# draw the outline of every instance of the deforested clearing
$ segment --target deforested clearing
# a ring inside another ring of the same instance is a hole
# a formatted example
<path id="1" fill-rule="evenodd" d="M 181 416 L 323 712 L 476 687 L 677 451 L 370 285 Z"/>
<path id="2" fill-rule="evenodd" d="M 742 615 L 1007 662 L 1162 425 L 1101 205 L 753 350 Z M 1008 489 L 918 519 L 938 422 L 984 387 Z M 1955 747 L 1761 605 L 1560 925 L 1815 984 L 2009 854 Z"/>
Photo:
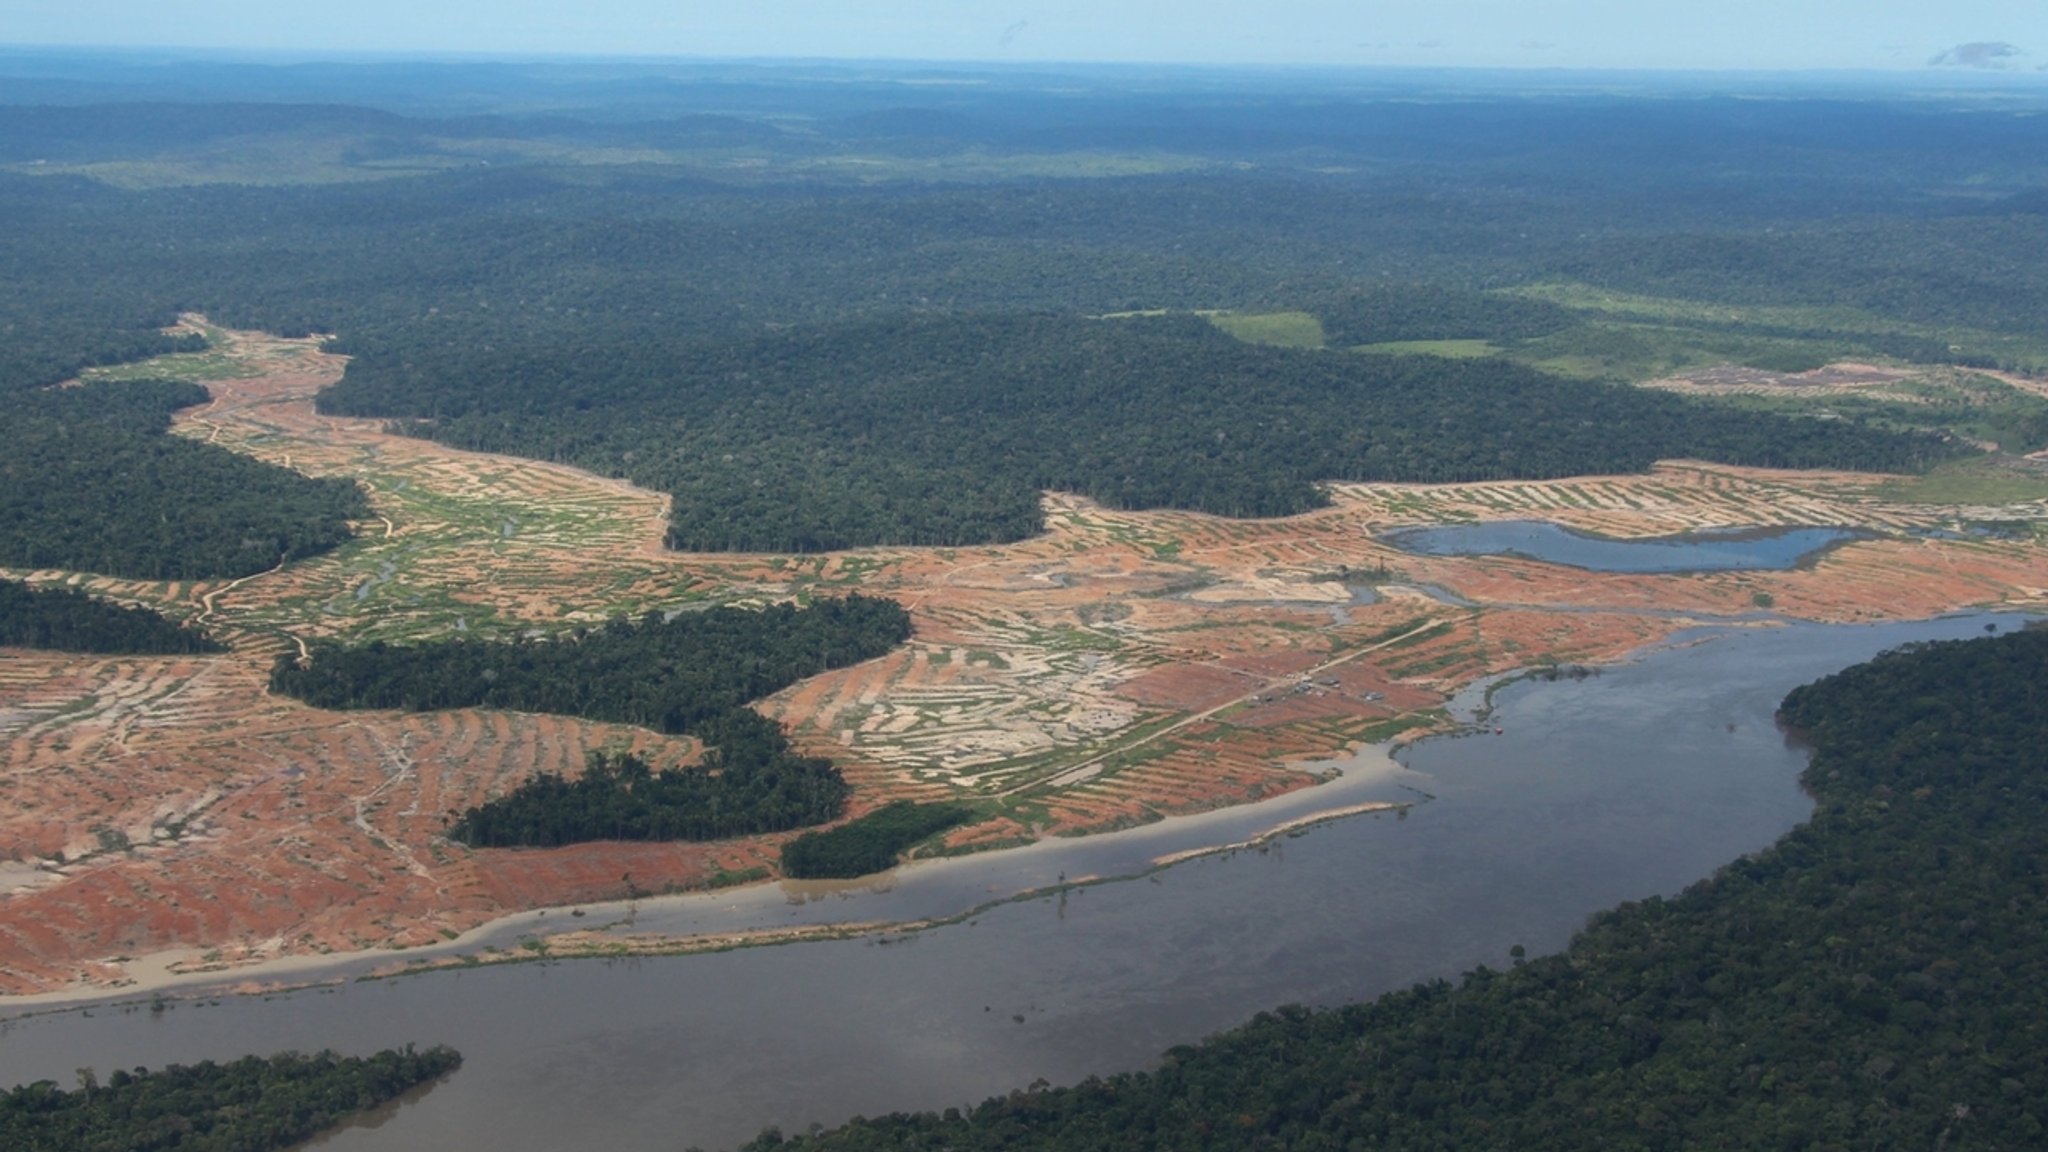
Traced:
<path id="1" fill-rule="evenodd" d="M 899 800 L 965 800 L 979 815 L 944 839 L 958 851 L 1127 825 L 1314 786 L 1312 764 L 1361 743 L 1443 729 L 1446 698 L 1475 679 L 1548 662 L 1600 663 L 1702 621 L 1905 620 L 1968 606 L 2040 606 L 2048 563 L 2035 533 L 1971 534 L 1969 523 L 2039 520 L 2039 499 L 1975 506 L 1910 501 L 1890 477 L 1841 472 L 1785 472 L 1670 460 L 1644 475 L 1450 485 L 1336 484 L 1327 507 L 1280 520 L 1239 520 L 1181 511 L 1119 512 L 1066 493 L 1043 497 L 1046 532 L 1014 544 L 957 548 L 872 548 L 810 556 L 676 553 L 661 548 L 668 498 L 560 465 L 454 450 L 365 420 L 316 414 L 311 397 L 344 367 L 315 342 L 220 331 L 211 403 L 182 412 L 175 430 L 316 476 L 350 476 L 368 491 L 375 517 L 336 552 L 237 581 L 134 582 L 51 571 L 9 573 L 36 583 L 74 583 L 196 620 L 231 646 L 225 655 L 115 658 L 0 651 L 7 803 L 0 838 L 24 848 L 0 901 L 0 991 L 121 985 L 135 957 L 180 950 L 186 967 L 436 942 L 510 911 L 771 875 L 783 835 L 694 844 L 589 844 L 549 850 L 470 850 L 445 838 L 445 820 L 541 771 L 575 774 L 591 751 L 630 752 L 656 765 L 692 763 L 695 742 L 627 726 L 502 711 L 328 713 L 265 693 L 266 670 L 300 642 L 546 635 L 608 619 L 858 592 L 895 599 L 912 613 L 913 640 L 891 654 L 805 680 L 757 703 L 808 754 L 833 758 L 853 786 L 850 816 Z M 1410 555 L 1378 539 L 1401 525 L 1534 518 L 1623 539 L 1718 527 L 1836 525 L 1875 533 L 1792 570 L 1643 575 L 1593 572 L 1517 558 Z"/>

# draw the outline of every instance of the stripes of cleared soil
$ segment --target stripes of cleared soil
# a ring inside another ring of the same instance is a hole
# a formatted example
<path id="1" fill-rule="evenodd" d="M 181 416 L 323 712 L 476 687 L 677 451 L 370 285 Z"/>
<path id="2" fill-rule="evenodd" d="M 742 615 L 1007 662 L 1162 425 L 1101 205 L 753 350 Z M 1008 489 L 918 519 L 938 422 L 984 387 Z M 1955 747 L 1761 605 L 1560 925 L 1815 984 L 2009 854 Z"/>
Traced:
<path id="1" fill-rule="evenodd" d="M 233 648 L 215 658 L 90 658 L 0 649 L 0 864 L 0 994 L 121 982 L 129 958 L 186 948 L 202 966 L 284 954 L 419 945 L 519 909 L 704 885 L 776 866 L 777 836 L 699 845 L 594 844 L 549 851 L 471 851 L 440 836 L 444 818 L 545 770 L 574 774 L 593 748 L 634 748 L 659 763 L 686 762 L 696 747 L 640 729 L 546 716 L 474 711 L 419 715 L 321 712 L 264 692 L 270 664 L 315 636 L 362 640 L 552 632 L 614 615 L 864 591 L 894 597 L 911 610 L 917 635 L 894 654 L 802 682 L 758 704 L 810 752 L 834 757 L 855 787 L 851 815 L 898 798 L 981 800 L 988 817 L 945 837 L 949 850 L 987 847 L 1235 804 L 1316 783 L 1323 760 L 1369 739 L 1442 727 L 1442 701 L 1473 679 L 1550 660 L 1603 661 L 1705 619 L 1904 619 L 1972 605 L 2041 605 L 2048 569 L 2039 540 L 1933 539 L 1908 534 L 1972 519 L 2044 520 L 2045 507 L 1956 508 L 1888 502 L 1873 475 L 1772 472 L 1673 462 L 1642 476 L 1446 486 L 1334 485 L 1329 509 L 1277 521 L 1236 521 L 1180 512 L 1125 513 L 1051 493 L 1047 534 L 1007 547 L 864 550 L 827 556 L 697 556 L 662 551 L 667 498 L 561 466 L 456 451 L 312 411 L 311 396 L 344 368 L 314 343 L 212 330 L 232 377 L 211 383 L 212 403 L 180 416 L 177 431 L 312 474 L 354 476 L 368 488 L 376 516 L 335 553 L 240 581 L 144 583 L 55 571 L 15 573 L 198 619 Z M 1534 517 L 1623 538 L 1747 525 L 1847 525 L 1887 534 L 1833 550 L 1805 569 L 1774 573 L 1604 575 L 1512 558 L 1415 557 L 1377 540 L 1402 525 Z"/>

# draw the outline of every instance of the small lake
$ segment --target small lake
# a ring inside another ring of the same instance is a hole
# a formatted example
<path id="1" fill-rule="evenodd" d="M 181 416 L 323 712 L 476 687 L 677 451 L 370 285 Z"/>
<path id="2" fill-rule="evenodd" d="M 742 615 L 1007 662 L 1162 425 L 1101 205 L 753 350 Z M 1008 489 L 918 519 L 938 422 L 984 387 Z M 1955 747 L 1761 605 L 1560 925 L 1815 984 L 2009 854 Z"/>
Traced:
<path id="1" fill-rule="evenodd" d="M 1839 544 L 1870 537 L 1870 532 L 1836 527 L 1751 528 L 1704 531 L 1652 538 L 1618 539 L 1579 532 L 1547 521 L 1511 520 L 1399 529 L 1382 534 L 1381 540 L 1410 553 L 1444 556 L 1513 556 L 1597 571 L 1627 573 L 1789 569 Z"/>
<path id="2" fill-rule="evenodd" d="M 864 921 L 963 909 L 1035 882 L 1140 863 L 1161 849 L 1274 824 L 1324 798 L 1434 796 L 1408 811 L 1329 822 L 1261 849 L 1196 859 L 1136 878 L 990 906 L 959 923 L 922 932 L 634 961 L 572 961 L 476 969 L 203 1004 L 103 1006 L 0 1022 L 0 1086 L 47 1078 L 69 1086 L 80 1067 L 108 1070 L 296 1048 L 363 1052 L 406 1042 L 455 1044 L 467 1058 L 458 1074 L 386 1115 L 320 1142 L 321 1152 L 557 1152 L 566 1146 L 652 1152 L 733 1146 L 771 1123 L 792 1131 L 861 1114 L 961 1105 L 1044 1078 L 1054 1084 L 1155 1063 L 1160 1053 L 1283 1003 L 1337 1004 L 1484 964 L 1505 966 L 1514 943 L 1538 953 L 1560 949 L 1590 913 L 1633 898 L 1677 891 L 1732 859 L 1767 846 L 1811 811 L 1795 780 L 1804 760 L 1771 719 L 1788 689 L 1908 641 L 1977 636 L 2016 617 L 1978 616 L 1876 626 L 1763 626 L 1698 630 L 1588 680 L 1521 681 L 1495 693 L 1494 733 L 1424 741 L 1393 762 L 1369 749 L 1342 780 L 1276 801 L 1106 837 L 909 867 L 889 881 L 822 892 L 769 886 L 639 906 L 642 924 L 709 928 L 779 922 Z"/>

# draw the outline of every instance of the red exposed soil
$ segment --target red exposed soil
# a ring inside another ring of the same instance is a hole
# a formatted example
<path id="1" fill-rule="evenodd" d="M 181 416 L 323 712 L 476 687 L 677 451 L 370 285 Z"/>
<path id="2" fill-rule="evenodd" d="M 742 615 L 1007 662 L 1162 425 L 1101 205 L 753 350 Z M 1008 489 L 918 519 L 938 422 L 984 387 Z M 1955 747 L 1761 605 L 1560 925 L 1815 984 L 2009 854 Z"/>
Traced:
<path id="1" fill-rule="evenodd" d="M 1124 682 L 1115 689 L 1118 694 L 1137 702 L 1187 712 L 1200 711 L 1238 698 L 1259 686 L 1260 681 L 1215 665 L 1170 665 L 1148 671 Z"/>
<path id="2" fill-rule="evenodd" d="M 362 476 L 379 511 L 364 547 L 242 581 L 163 585 L 84 578 L 98 592 L 201 617 L 234 651 L 210 658 L 93 659 L 0 649 L 0 859 L 41 865 L 0 871 L 0 907 L 0 994 L 123 980 L 125 958 L 176 948 L 213 950 L 220 960 L 429 943 L 515 910 L 694 887 L 774 865 L 780 837 L 697 845 L 590 845 L 546 851 L 471 851 L 440 837 L 443 818 L 544 770 L 575 773 L 590 750 L 631 748 L 661 763 L 687 761 L 695 746 L 633 728 L 511 713 L 329 713 L 265 694 L 267 668 L 298 636 L 408 636 L 446 624 L 448 598 L 475 621 L 547 626 L 675 604 L 686 591 L 740 604 L 856 588 L 896 597 L 912 610 L 917 638 L 895 654 L 817 677 L 760 703 L 810 753 L 834 757 L 855 787 L 854 814 L 896 799 L 1008 795 L 1018 807 L 945 837 L 949 848 L 996 845 L 1229 805 L 1314 784 L 1303 763 L 1339 755 L 1395 718 L 1427 712 L 1472 679 L 1550 660 L 1605 661 L 1705 618 L 1773 612 L 1822 621 L 1919 617 L 1974 604 L 2041 605 L 2048 560 L 2033 541 L 1884 538 L 1841 547 L 1800 572 L 1639 576 L 1596 574 L 1508 558 L 1430 558 L 1399 553 L 1374 538 L 1392 526 L 1453 520 L 1542 518 L 1623 537 L 1738 524 L 1858 524 L 1889 532 L 1940 524 L 1951 511 L 1883 502 L 1876 477 L 1665 464 L 1648 476 L 1460 486 L 1338 485 L 1332 508 L 1284 520 L 1247 522 L 1183 513 L 1113 513 L 1071 496 L 1048 497 L 1049 533 L 1012 546 L 947 550 L 876 549 L 827 557 L 679 556 L 659 549 L 665 498 L 561 467 L 462 453 L 312 412 L 310 398 L 342 365 L 305 344 L 241 336 L 232 345 L 259 374 L 215 385 L 215 403 L 182 419 L 186 432 L 313 473 Z M 468 499 L 515 515 L 512 534 L 444 521 L 448 501 Z M 1379 601 L 1358 604 L 1338 576 L 1378 571 Z M 1477 609 L 1428 598 L 1424 585 L 1448 590 Z M 573 507 L 573 534 L 541 513 Z"/>

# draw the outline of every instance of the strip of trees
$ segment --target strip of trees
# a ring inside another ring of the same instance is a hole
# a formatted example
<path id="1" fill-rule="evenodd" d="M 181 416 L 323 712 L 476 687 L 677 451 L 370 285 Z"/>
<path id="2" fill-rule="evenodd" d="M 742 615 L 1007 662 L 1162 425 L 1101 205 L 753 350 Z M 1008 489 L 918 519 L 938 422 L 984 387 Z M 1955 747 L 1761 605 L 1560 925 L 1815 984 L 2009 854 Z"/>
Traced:
<path id="1" fill-rule="evenodd" d="M 582 775 L 572 780 L 550 772 L 535 776 L 504 796 L 467 809 L 448 827 L 448 837 L 474 847 L 551 847 L 597 840 L 652 841 L 701 841 L 788 830 L 831 821 L 841 813 L 850 787 L 830 760 L 796 755 L 779 726 L 747 710 L 732 710 L 702 732 L 707 742 L 717 741 L 700 765 L 655 770 L 633 755 L 591 754 Z"/>
<path id="2" fill-rule="evenodd" d="M 53 1081 L 39 1081 L 0 1093 L 0 1146 L 15 1152 L 279 1152 L 411 1089 L 452 1073 L 462 1060 L 454 1049 L 437 1045 L 420 1051 L 409 1045 L 363 1057 L 344 1057 L 327 1050 L 310 1056 L 290 1051 L 269 1057 L 249 1056 L 230 1062 L 116 1070 L 102 1082 L 92 1069 L 80 1069 L 78 1088 L 67 1091 Z"/>
<path id="3" fill-rule="evenodd" d="M 200 654 L 224 652 L 226 647 L 197 629 L 184 627 L 149 608 L 114 604 L 76 589 L 61 587 L 34 587 L 22 582 L 0 578 L 0 645 L 84 653 L 117 654 Z"/>
<path id="4" fill-rule="evenodd" d="M 884 871 L 894 866 L 904 851 L 923 840 L 970 820 L 974 812 L 964 804 L 921 804 L 902 799 L 883 806 L 835 829 L 806 833 L 786 843 L 781 850 L 781 865 L 786 876 L 799 879 L 849 879 Z"/>
<path id="5" fill-rule="evenodd" d="M 322 708 L 426 711 L 481 707 L 559 714 L 642 726 L 669 733 L 694 733 L 714 718 L 810 676 L 879 656 L 910 638 L 909 614 L 892 599 L 854 594 L 798 606 L 787 602 L 758 609 L 720 608 L 683 612 L 668 620 L 653 612 L 637 620 L 624 617 L 554 638 L 501 640 L 454 638 L 408 645 L 311 642 L 304 661 L 287 652 L 273 666 L 270 689 Z"/>
<path id="6" fill-rule="evenodd" d="M 1781 715 L 1816 747 L 1805 781 L 1818 803 L 1813 820 L 1765 851 L 1730 865 L 1675 898 L 1637 901 L 1596 917 L 1563 954 L 1423 984 L 1369 1003 L 1327 1011 L 1283 1008 L 1203 1043 L 1172 1049 L 1160 1069 L 993 1099 L 970 1109 L 865 1120 L 787 1145 L 823 1150 L 1385 1148 L 1421 1150 L 1724 1148 L 2036 1148 L 2048 1143 L 2048 834 L 2048 770 L 2039 753 L 2048 715 L 2048 630 L 1896 651 L 1790 694 Z M 748 1146 L 754 1152 L 786 1142 L 772 1132 Z"/>

